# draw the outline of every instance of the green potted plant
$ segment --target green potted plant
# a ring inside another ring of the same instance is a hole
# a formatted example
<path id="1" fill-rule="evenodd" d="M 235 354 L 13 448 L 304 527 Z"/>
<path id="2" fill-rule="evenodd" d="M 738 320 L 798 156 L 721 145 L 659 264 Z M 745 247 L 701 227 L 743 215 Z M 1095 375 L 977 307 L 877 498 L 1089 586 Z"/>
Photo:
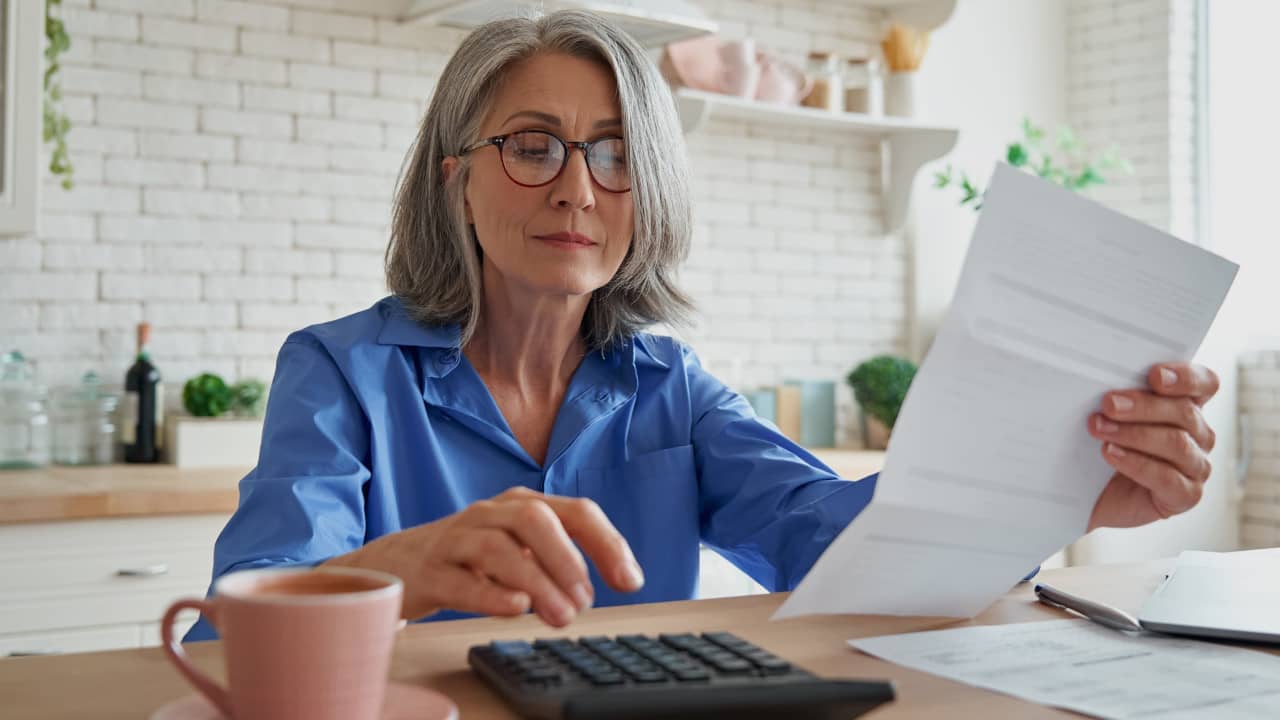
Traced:
<path id="1" fill-rule="evenodd" d="M 847 380 L 862 411 L 862 425 L 865 445 L 872 449 L 883 449 L 887 447 L 888 439 L 917 368 L 915 364 L 904 358 L 891 355 L 879 355 L 862 362 L 849 373 Z"/>
<path id="2" fill-rule="evenodd" d="M 256 462 L 262 430 L 262 417 L 266 396 L 266 385 L 259 380 L 249 378 L 229 386 L 218 374 L 204 373 L 188 380 L 183 387 L 182 402 L 187 414 L 171 417 L 167 423 L 169 462 L 182 467 L 251 466 Z"/>

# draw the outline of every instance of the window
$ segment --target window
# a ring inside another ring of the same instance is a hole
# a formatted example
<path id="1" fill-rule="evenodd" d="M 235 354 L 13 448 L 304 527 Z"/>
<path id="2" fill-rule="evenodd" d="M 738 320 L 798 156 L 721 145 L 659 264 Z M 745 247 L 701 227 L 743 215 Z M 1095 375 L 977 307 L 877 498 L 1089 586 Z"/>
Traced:
<path id="1" fill-rule="evenodd" d="M 41 43 L 43 36 L 43 3 L 26 0 L 0 0 L 0 235 L 29 234 L 35 231 L 39 182 L 38 161 L 41 143 Z"/>

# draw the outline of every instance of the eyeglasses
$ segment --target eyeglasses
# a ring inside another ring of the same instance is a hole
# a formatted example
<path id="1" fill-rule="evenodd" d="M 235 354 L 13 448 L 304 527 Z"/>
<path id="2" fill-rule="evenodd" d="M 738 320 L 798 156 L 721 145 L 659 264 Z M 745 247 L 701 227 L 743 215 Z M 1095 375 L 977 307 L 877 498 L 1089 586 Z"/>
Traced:
<path id="1" fill-rule="evenodd" d="M 567 165 L 570 147 L 582 150 L 590 175 L 599 186 L 608 192 L 621 193 L 630 191 L 630 183 L 625 142 L 621 137 L 605 137 L 589 142 L 568 142 L 549 132 L 538 130 L 526 130 L 485 139 L 463 149 L 460 154 L 464 155 L 489 145 L 497 146 L 500 150 L 501 161 L 506 174 L 516 184 L 527 187 L 545 186 L 556 180 Z"/>

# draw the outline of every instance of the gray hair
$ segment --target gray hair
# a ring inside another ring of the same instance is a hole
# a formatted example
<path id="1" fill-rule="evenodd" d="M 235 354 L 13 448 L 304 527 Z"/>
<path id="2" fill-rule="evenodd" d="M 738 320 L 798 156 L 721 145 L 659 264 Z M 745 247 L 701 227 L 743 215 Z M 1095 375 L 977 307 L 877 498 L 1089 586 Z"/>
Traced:
<path id="1" fill-rule="evenodd" d="M 616 26 L 586 11 L 564 10 L 536 18 L 501 19 L 482 25 L 465 38 L 442 72 L 398 186 L 386 259 L 387 284 L 415 320 L 428 324 L 460 323 L 463 345 L 473 336 L 481 313 L 482 283 L 479 247 L 466 220 L 464 188 L 470 171 L 466 156 L 446 183 L 441 161 L 475 142 L 504 72 L 514 64 L 542 52 L 563 53 L 597 62 L 611 70 L 616 80 L 631 177 L 635 227 L 628 254 L 613 277 L 591 296 L 582 329 L 584 338 L 593 350 L 617 343 L 654 323 L 685 325 L 694 305 L 674 281 L 675 268 L 688 256 L 691 232 L 691 202 L 684 144 L 673 102 L 665 83 L 641 46 Z"/>

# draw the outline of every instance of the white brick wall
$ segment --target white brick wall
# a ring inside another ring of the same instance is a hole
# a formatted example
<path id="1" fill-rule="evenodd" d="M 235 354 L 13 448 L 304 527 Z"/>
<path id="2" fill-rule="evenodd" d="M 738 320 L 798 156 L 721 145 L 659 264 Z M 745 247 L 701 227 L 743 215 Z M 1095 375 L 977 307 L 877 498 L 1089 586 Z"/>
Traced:
<path id="1" fill-rule="evenodd" d="M 1241 442 L 1251 449 L 1245 481 L 1244 494 L 1240 507 L 1241 517 L 1241 544 L 1243 548 L 1280 547 L 1280 351 L 1255 353 L 1242 359 L 1239 378 L 1239 403 L 1243 421 Z"/>
<path id="2" fill-rule="evenodd" d="M 1112 146 L 1132 162 L 1135 173 L 1129 177 L 1113 174 L 1107 184 L 1092 191 L 1094 198 L 1189 241 L 1196 241 L 1197 221 L 1195 139 L 1197 124 L 1195 72 L 1196 60 L 1196 19 L 1192 0 L 1072 0 L 1068 5 L 1068 115 L 1074 128 L 1090 148 L 1101 149 Z"/>
<path id="3" fill-rule="evenodd" d="M 39 236 L 0 242 L 0 338 L 19 343 L 38 360 L 46 382 L 65 383 L 91 368 L 117 378 L 131 359 L 131 325 L 144 318 L 155 324 L 157 362 L 175 384 L 199 371 L 269 375 L 276 351 L 288 330 L 367 306 L 385 292 L 381 265 L 396 175 L 440 71 L 464 33 L 355 14 L 361 4 L 287 0 L 77 0 L 64 11 L 74 45 L 65 62 L 64 89 L 76 122 L 68 140 L 77 170 L 77 187 L 70 193 L 46 182 Z M 696 199 L 696 244 L 682 277 L 703 308 L 698 326 L 687 335 L 711 369 L 739 386 L 810 377 L 839 380 L 855 362 L 875 352 L 904 350 L 906 260 L 902 238 L 882 234 L 877 146 L 871 141 L 831 132 L 716 120 L 689 141 Z M 780 0 L 699 0 L 730 38 L 752 35 L 799 63 L 811 47 L 850 51 L 874 41 L 881 15 L 837 2 L 791 3 Z"/>

